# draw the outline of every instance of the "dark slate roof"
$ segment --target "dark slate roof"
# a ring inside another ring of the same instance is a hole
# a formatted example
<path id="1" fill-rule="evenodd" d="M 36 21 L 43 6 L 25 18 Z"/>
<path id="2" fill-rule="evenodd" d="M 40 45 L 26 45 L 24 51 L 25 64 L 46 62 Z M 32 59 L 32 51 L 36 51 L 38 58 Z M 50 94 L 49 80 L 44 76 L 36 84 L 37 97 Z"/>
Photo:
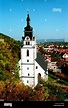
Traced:
<path id="1" fill-rule="evenodd" d="M 24 28 L 26 32 L 27 31 L 32 31 L 34 29 L 30 26 L 31 25 L 27 26 Z"/>
<path id="2" fill-rule="evenodd" d="M 26 37 L 22 37 L 23 41 L 25 38 Z"/>
<path id="3" fill-rule="evenodd" d="M 45 62 L 44 56 L 39 53 L 41 52 L 37 52 L 37 55 L 36 62 L 42 67 L 45 72 L 46 72 L 47 68 L 47 61 Z"/>

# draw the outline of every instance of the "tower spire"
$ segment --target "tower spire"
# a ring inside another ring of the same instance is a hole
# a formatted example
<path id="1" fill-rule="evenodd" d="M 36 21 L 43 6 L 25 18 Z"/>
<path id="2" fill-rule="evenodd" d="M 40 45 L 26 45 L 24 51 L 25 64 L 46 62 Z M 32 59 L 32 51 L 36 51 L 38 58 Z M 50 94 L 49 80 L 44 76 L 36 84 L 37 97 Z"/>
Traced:
<path id="1" fill-rule="evenodd" d="M 27 26 L 30 26 L 30 19 L 29 14 L 29 10 L 27 10 L 27 17 L 26 22 L 27 20 Z"/>

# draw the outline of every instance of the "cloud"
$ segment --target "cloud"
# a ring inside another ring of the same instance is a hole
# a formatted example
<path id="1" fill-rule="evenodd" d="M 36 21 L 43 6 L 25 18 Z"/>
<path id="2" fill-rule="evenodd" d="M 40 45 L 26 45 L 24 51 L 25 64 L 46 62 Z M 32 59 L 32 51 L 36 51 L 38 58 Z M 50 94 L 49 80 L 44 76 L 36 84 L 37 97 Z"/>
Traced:
<path id="1" fill-rule="evenodd" d="M 11 28 L 10 31 L 11 33 Z"/>
<path id="2" fill-rule="evenodd" d="M 47 19 L 44 20 L 47 21 Z"/>
<path id="3" fill-rule="evenodd" d="M 10 9 L 10 13 L 12 10 L 13 9 Z"/>
<path id="4" fill-rule="evenodd" d="M 53 12 L 61 12 L 62 11 L 61 8 L 53 8 Z"/>
<path id="5" fill-rule="evenodd" d="M 20 20 L 23 21 L 23 19 Z"/>
<path id="6" fill-rule="evenodd" d="M 35 31 L 35 29 L 32 30 Z"/>
<path id="7" fill-rule="evenodd" d="M 35 11 L 35 9 L 32 10 Z"/>
<path id="8" fill-rule="evenodd" d="M 55 30 L 58 32 L 58 29 Z"/>

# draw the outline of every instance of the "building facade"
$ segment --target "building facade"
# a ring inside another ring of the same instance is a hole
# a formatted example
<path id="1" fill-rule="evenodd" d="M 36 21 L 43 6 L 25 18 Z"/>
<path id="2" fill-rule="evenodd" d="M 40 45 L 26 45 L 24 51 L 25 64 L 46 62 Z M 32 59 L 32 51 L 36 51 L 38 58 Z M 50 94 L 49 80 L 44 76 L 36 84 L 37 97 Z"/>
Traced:
<path id="1" fill-rule="evenodd" d="M 47 63 L 47 59 L 45 62 L 44 57 L 40 54 L 41 53 L 37 51 L 36 44 L 36 38 L 37 37 L 33 36 L 33 29 L 30 25 L 30 18 L 28 13 L 27 17 L 26 22 L 27 20 L 27 25 L 24 29 L 24 37 L 22 37 L 23 45 L 22 43 L 21 50 L 21 60 L 19 62 L 20 66 L 20 70 L 19 73 L 21 81 L 26 85 L 31 86 L 29 87 L 36 86 L 38 83 L 38 76 L 42 77 L 43 79 L 48 80 L 48 74 Z"/>

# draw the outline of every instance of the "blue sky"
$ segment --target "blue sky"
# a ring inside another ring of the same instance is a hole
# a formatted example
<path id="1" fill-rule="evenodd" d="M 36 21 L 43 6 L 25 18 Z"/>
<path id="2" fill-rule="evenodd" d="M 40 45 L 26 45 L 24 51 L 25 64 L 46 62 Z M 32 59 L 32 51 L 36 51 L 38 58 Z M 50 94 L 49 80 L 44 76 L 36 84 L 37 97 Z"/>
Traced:
<path id="1" fill-rule="evenodd" d="M 29 10 L 30 17 L 31 21 L 30 23 L 34 30 L 34 37 L 35 35 L 37 39 L 51 39 L 51 38 L 55 39 L 60 38 L 58 39 L 64 38 L 68 38 L 68 0 L 0 0 L 0 33 L 6 34 L 7 35 L 17 40 L 21 40 L 21 39 L 24 34 L 23 32 L 24 28 L 26 25 L 27 10 Z"/>

